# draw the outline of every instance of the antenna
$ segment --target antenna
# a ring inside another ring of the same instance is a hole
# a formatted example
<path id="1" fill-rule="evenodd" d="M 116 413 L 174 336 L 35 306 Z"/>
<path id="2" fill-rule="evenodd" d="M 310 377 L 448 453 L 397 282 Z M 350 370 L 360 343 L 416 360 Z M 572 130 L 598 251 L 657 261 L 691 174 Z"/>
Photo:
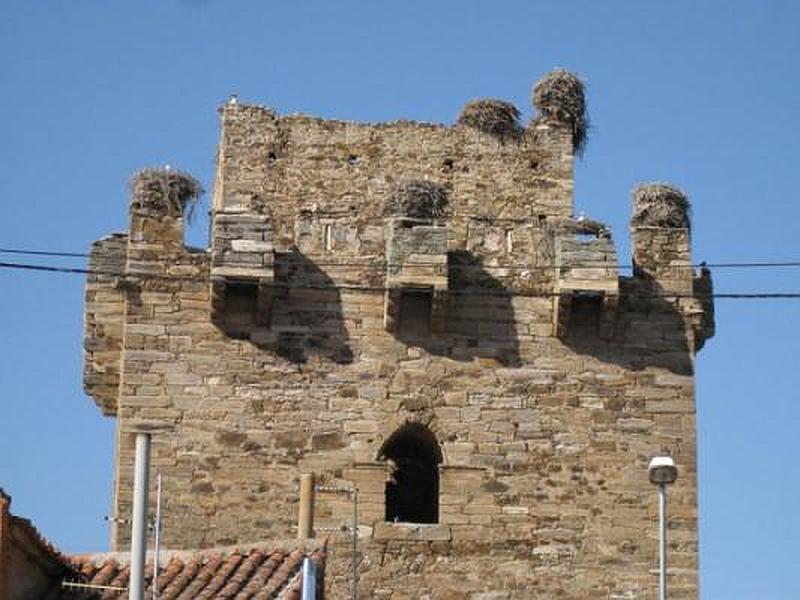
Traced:
<path id="1" fill-rule="evenodd" d="M 351 531 L 352 533 L 352 600 L 357 600 L 358 574 L 357 548 L 358 536 L 358 488 L 354 486 L 353 487 L 337 486 L 316 486 L 314 490 L 325 493 L 343 493 L 348 494 L 353 502 L 353 510 Z M 347 527 L 343 526 L 341 530 L 346 531 Z M 323 530 L 327 528 L 320 528 L 318 531 Z"/>
<path id="2" fill-rule="evenodd" d="M 159 562 L 161 527 L 161 510 L 162 488 L 162 475 L 159 469 L 157 473 L 157 486 L 156 509 L 154 524 L 154 548 L 153 567 L 152 596 L 153 600 L 157 600 L 158 596 L 158 582 Z"/>

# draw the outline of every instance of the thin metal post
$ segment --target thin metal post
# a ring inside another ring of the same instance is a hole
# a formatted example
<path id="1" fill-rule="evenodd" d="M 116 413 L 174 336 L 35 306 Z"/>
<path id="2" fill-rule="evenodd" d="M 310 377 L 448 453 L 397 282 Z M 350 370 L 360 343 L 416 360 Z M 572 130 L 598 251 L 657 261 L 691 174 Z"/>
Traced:
<path id="1" fill-rule="evenodd" d="M 666 579 L 667 573 L 667 557 L 666 559 L 667 546 L 666 535 L 667 537 L 666 518 L 666 483 L 659 483 L 659 570 L 660 574 L 659 589 L 659 600 L 666 600 L 667 596 L 667 583 Z"/>
<path id="2" fill-rule="evenodd" d="M 329 486 L 315 486 L 315 490 L 320 492 L 345 493 L 349 496 L 353 503 L 352 526 L 351 525 L 352 541 L 352 600 L 357 600 L 358 576 L 357 546 L 358 538 L 358 491 L 357 487 Z M 343 532 L 348 528 L 342 527 Z"/>
<path id="3" fill-rule="evenodd" d="M 352 569 L 353 567 L 352 580 L 352 599 L 357 600 L 358 592 L 358 569 L 357 552 L 358 530 L 358 489 L 354 487 L 352 490 L 353 508 L 352 540 L 353 546 Z"/>
<path id="4" fill-rule="evenodd" d="M 316 571 L 314 565 L 309 557 L 307 556 L 303 559 L 302 574 L 302 600 L 316 600 Z"/>
<path id="5" fill-rule="evenodd" d="M 158 596 L 159 551 L 160 551 L 161 524 L 161 509 L 162 487 L 162 476 L 160 470 L 156 477 L 157 482 L 156 511 L 154 526 L 154 550 L 153 569 L 152 596 L 153 600 L 157 600 Z"/>
<path id="6" fill-rule="evenodd" d="M 146 554 L 146 535 L 147 525 L 146 520 L 148 500 L 148 491 L 150 448 L 150 434 L 140 432 L 136 434 L 135 443 L 135 456 L 131 540 L 129 600 L 144 600 L 144 574 Z"/>

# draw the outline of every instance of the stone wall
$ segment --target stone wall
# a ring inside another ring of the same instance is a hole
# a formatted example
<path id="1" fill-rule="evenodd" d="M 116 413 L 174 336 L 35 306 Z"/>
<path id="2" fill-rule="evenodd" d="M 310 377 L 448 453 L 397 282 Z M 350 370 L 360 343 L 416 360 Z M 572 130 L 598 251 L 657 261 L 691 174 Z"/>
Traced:
<path id="1" fill-rule="evenodd" d="M 116 408 L 120 374 L 119 370 L 123 333 L 125 301 L 123 293 L 120 288 L 127 256 L 127 235 L 115 234 L 93 243 L 88 266 L 93 272 L 88 276 L 85 295 L 84 386 L 86 393 L 93 397 L 103 414 L 112 415 L 116 413 Z"/>
<path id="2" fill-rule="evenodd" d="M 119 421 L 114 514 L 127 519 L 131 506 L 133 430 L 154 430 L 153 472 L 164 477 L 164 542 L 167 547 L 209 547 L 291 536 L 296 519 L 298 475 L 312 471 L 321 485 L 359 489 L 360 597 L 389 598 L 649 598 L 656 586 L 656 495 L 647 478 L 647 463 L 655 453 L 670 452 L 682 473 L 670 492 L 671 592 L 676 599 L 697 597 L 697 530 L 693 361 L 700 329 L 708 335 L 709 298 L 694 298 L 693 272 L 686 268 L 660 269 L 663 261 L 689 261 L 688 230 L 669 228 L 633 232 L 638 272 L 623 278 L 606 264 L 597 276 L 580 256 L 617 261 L 610 239 L 577 244 L 572 211 L 572 141 L 569 127 L 537 120 L 517 139 L 504 141 L 471 129 L 404 122 L 367 126 L 298 116 L 281 117 L 261 107 L 230 104 L 222 108 L 222 131 L 212 213 L 213 253 L 191 252 L 179 245 L 181 221 L 169 212 L 140 214 L 134 197 L 124 285 L 91 278 L 87 298 L 103 298 L 123 333 L 116 358 L 120 375 L 114 399 L 87 379 L 87 391 Z M 385 523 L 385 487 L 395 468 L 380 455 L 387 438 L 409 422 L 431 431 L 440 449 L 438 524 Z M 428 179 L 448 188 L 451 212 L 415 233 L 393 231 L 394 221 L 383 216 L 383 203 L 394 182 L 407 178 Z M 386 322 L 391 290 L 409 285 L 431 290 L 435 298 L 430 333 L 408 338 Z M 318 493 L 315 524 L 322 531 L 350 524 L 353 506 L 347 493 Z M 349 594 L 350 541 L 338 534 L 327 576 L 333 599 Z M 97 364 L 98 306 L 87 302 L 87 365 Z M 444 230 L 446 245 L 419 242 L 426 252 L 394 251 L 396 240 L 437 239 Z M 128 546 L 128 530 L 113 532 L 115 549 Z M 431 268 L 420 281 L 403 282 L 401 274 Z M 98 263 L 117 249 L 100 243 L 94 251 Z M 119 312 L 115 294 L 122 294 L 125 314 Z"/>

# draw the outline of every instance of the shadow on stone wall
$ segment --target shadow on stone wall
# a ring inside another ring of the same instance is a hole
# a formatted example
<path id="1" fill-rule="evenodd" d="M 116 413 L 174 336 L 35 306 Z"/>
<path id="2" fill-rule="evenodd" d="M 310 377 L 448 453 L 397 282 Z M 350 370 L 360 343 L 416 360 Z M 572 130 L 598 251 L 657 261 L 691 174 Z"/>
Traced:
<path id="1" fill-rule="evenodd" d="M 444 308 L 443 330 L 423 336 L 406 336 L 400 328 L 395 337 L 405 343 L 423 348 L 429 353 L 463 361 L 469 361 L 478 358 L 494 359 L 505 366 L 518 366 L 521 362 L 511 293 L 500 280 L 491 275 L 483 266 L 479 258 L 467 251 L 453 251 L 448 253 L 448 291 Z"/>
<path id="2" fill-rule="evenodd" d="M 633 370 L 641 370 L 649 366 L 666 369 L 678 375 L 693 375 L 693 365 L 684 317 L 677 307 L 673 298 L 662 297 L 665 293 L 657 281 L 645 274 L 633 277 L 621 278 L 619 303 L 616 315 L 604 314 L 601 302 L 592 299 L 574 300 L 567 330 L 562 342 L 577 353 L 589 355 L 599 360 Z"/>
<path id="3" fill-rule="evenodd" d="M 295 248 L 288 252 L 275 254 L 273 286 L 260 287 L 256 282 L 229 282 L 215 293 L 212 321 L 226 336 L 235 339 L 246 339 L 262 350 L 274 353 L 295 364 L 305 363 L 313 355 L 341 364 L 353 363 L 353 353 L 348 343 L 349 337 L 345 327 L 340 293 L 332 279 L 312 261 Z"/>
<path id="4" fill-rule="evenodd" d="M 305 363 L 312 354 L 339 364 L 353 363 L 353 353 L 349 345 L 349 337 L 345 327 L 340 292 L 331 278 L 312 261 L 294 247 L 290 252 L 275 254 L 275 286 L 271 327 L 277 337 L 274 350 L 277 354 L 294 363 Z"/>

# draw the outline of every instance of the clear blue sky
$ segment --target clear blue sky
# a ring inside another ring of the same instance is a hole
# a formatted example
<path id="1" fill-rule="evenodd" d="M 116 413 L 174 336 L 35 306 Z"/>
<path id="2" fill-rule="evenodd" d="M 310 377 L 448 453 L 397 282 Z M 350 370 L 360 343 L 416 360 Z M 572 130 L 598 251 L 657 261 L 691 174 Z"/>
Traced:
<path id="1" fill-rule="evenodd" d="M 127 177 L 140 167 L 167 163 L 191 171 L 210 189 L 218 130 L 216 107 L 234 91 L 245 101 L 264 103 L 282 112 L 306 112 L 335 118 L 376 121 L 402 118 L 451 123 L 466 100 L 483 95 L 513 101 L 530 117 L 529 88 L 540 75 L 557 65 L 573 69 L 586 78 L 593 129 L 585 157 L 576 167 L 576 209 L 611 224 L 623 261 L 628 261 L 629 190 L 637 181 L 668 180 L 684 188 L 694 203 L 694 257 L 707 262 L 800 259 L 797 230 L 800 226 L 800 3 L 790 1 L 552 2 L 286 2 L 228 0 L 50 1 L 5 0 L 0 16 L 0 246 L 85 252 L 93 239 L 126 227 Z M 717 333 L 697 360 L 700 486 L 701 588 L 704 599 L 800 598 L 798 563 L 800 471 L 796 438 L 800 412 L 796 374 L 800 368 L 800 300 L 718 300 Z M 0 484 L 13 495 L 13 511 L 33 519 L 43 532 L 67 552 L 105 549 L 112 475 L 113 426 L 81 391 L 82 277 L 0 270 Z M 800 269 L 716 270 L 717 291 L 800 291 Z M 207 224 L 200 218 L 189 235 L 193 244 L 204 245 Z"/>

